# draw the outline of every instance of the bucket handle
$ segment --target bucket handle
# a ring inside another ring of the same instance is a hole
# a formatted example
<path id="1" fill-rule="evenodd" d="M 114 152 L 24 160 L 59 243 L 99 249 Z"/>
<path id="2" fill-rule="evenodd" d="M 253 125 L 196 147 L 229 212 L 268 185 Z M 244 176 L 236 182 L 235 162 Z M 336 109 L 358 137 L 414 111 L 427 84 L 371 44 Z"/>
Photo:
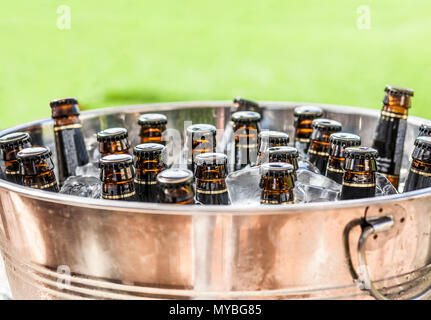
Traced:
<path id="1" fill-rule="evenodd" d="M 362 230 L 358 243 L 357 252 L 358 250 L 359 273 L 357 281 L 361 290 L 365 290 L 377 300 L 390 300 L 375 287 L 369 275 L 365 252 L 366 250 L 366 242 L 370 235 L 390 230 L 394 224 L 393 218 L 389 216 L 384 216 L 380 217 L 371 217 L 366 219 L 367 224 Z M 409 300 L 420 300 L 426 298 L 431 292 L 431 288 L 427 288 L 422 292 L 408 299 Z"/>

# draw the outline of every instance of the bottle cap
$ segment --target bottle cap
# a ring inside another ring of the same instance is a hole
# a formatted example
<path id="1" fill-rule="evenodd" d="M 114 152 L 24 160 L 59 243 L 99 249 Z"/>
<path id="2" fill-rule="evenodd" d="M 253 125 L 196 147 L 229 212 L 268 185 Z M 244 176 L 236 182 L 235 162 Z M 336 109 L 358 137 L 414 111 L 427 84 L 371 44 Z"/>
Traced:
<path id="1" fill-rule="evenodd" d="M 385 92 L 395 95 L 403 95 L 410 96 L 410 97 L 414 95 L 414 93 L 413 89 L 406 88 L 389 85 L 386 85 L 385 90 Z"/>
<path id="2" fill-rule="evenodd" d="M 132 156 L 125 154 L 115 154 L 111 155 L 108 155 L 104 157 L 103 156 L 99 162 L 99 168 L 104 169 L 110 168 L 115 169 L 120 169 L 129 167 L 133 165 L 133 160 Z"/>
<path id="3" fill-rule="evenodd" d="M 344 157 L 347 159 L 352 159 L 371 160 L 376 159 L 378 156 L 378 151 L 375 149 L 368 147 L 349 147 L 344 150 Z"/>
<path id="4" fill-rule="evenodd" d="M 431 136 L 431 124 L 425 124 L 425 123 L 421 125 L 419 131 L 419 136 Z"/>
<path id="5" fill-rule="evenodd" d="M 289 142 L 289 135 L 286 133 L 278 131 L 272 131 L 264 130 L 266 131 L 261 131 L 258 136 L 258 145 L 263 140 L 266 142 L 270 145 L 287 145 Z"/>
<path id="6" fill-rule="evenodd" d="M 166 147 L 164 145 L 156 143 L 145 143 L 135 146 L 134 151 L 134 155 L 138 156 L 142 156 L 145 157 L 146 155 L 159 154 L 163 152 L 164 151 Z"/>
<path id="7" fill-rule="evenodd" d="M 206 124 L 197 124 L 187 127 L 187 133 L 191 135 L 198 134 L 204 134 L 202 135 L 209 134 L 216 134 L 216 127 L 212 125 Z"/>
<path id="8" fill-rule="evenodd" d="M 173 185 L 187 183 L 192 183 L 194 179 L 193 173 L 189 170 L 185 169 L 171 168 L 172 169 L 168 169 L 161 172 L 157 175 L 157 180 L 159 184 L 169 185 Z"/>
<path id="9" fill-rule="evenodd" d="M 52 153 L 49 148 L 43 147 L 32 147 L 30 148 L 25 148 L 18 152 L 17 157 L 18 161 L 21 162 L 28 162 L 39 161 L 47 159 L 51 157 Z"/>
<path id="10" fill-rule="evenodd" d="M 127 138 L 128 137 L 128 133 L 127 129 L 123 128 L 109 128 L 98 133 L 97 136 L 97 141 L 100 142 L 119 141 Z"/>
<path id="11" fill-rule="evenodd" d="M 329 142 L 332 144 L 339 145 L 345 147 L 349 147 L 358 146 L 361 144 L 361 140 L 360 136 L 354 134 L 341 132 L 337 132 L 330 135 Z"/>
<path id="12" fill-rule="evenodd" d="M 242 123 L 255 122 L 259 122 L 261 119 L 261 117 L 259 113 L 252 111 L 239 111 L 232 114 L 231 120 L 235 122 Z"/>
<path id="13" fill-rule="evenodd" d="M 195 159 L 195 163 L 198 165 L 227 165 L 227 157 L 225 154 L 221 153 L 217 153 L 207 152 L 209 153 L 204 153 L 197 155 Z"/>
<path id="14" fill-rule="evenodd" d="M 414 144 L 415 148 L 412 155 L 412 158 L 426 163 L 431 163 L 431 137 L 429 136 L 421 136 L 416 139 Z"/>
<path id="15" fill-rule="evenodd" d="M 22 145 L 27 144 L 31 142 L 31 138 L 29 134 L 25 132 L 14 132 L 0 137 L 0 148 L 5 148 L 10 146 L 13 147 Z"/>
<path id="16" fill-rule="evenodd" d="M 299 106 L 294 109 L 294 116 L 304 118 L 308 118 L 312 119 L 321 117 L 323 115 L 323 111 L 320 107 L 314 106 Z"/>
<path id="17" fill-rule="evenodd" d="M 151 126 L 156 125 L 167 124 L 167 118 L 165 115 L 156 113 L 146 113 L 148 114 L 143 114 L 139 117 L 138 122 L 139 125 L 144 126 Z"/>
<path id="18" fill-rule="evenodd" d="M 73 105 L 78 104 L 78 100 L 76 98 L 70 97 L 68 98 L 64 98 L 53 100 L 50 103 L 50 107 L 52 108 L 65 105 Z"/>
<path id="19" fill-rule="evenodd" d="M 238 96 L 234 98 L 233 102 L 235 105 L 238 111 L 244 111 L 248 110 L 251 111 L 258 110 L 259 108 L 259 104 L 256 102 L 251 100 L 245 99 L 239 96 Z"/>
<path id="20" fill-rule="evenodd" d="M 313 128 L 317 128 L 321 130 L 330 131 L 340 131 L 342 130 L 342 126 L 341 123 L 337 122 L 338 121 L 328 119 L 320 118 L 321 119 L 317 119 L 313 120 L 312 125 Z"/>
<path id="21" fill-rule="evenodd" d="M 294 168 L 291 164 L 283 162 L 273 162 L 269 163 L 266 163 L 261 165 L 260 170 L 261 175 L 267 177 L 282 177 L 290 175 L 294 172 Z"/>

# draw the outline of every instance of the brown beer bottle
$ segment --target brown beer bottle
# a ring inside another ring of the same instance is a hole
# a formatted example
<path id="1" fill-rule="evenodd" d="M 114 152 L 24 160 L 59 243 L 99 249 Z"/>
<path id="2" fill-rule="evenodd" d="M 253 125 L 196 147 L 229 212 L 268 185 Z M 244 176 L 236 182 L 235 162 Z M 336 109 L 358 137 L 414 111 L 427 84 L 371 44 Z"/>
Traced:
<path id="1" fill-rule="evenodd" d="M 113 154 L 102 157 L 99 163 L 100 171 L 100 178 L 102 182 L 102 198 L 112 200 L 135 201 L 137 200 L 134 184 L 134 174 L 133 159 L 131 155 L 125 154 Z"/>
<path id="2" fill-rule="evenodd" d="M 309 161 L 319 169 L 322 174 L 324 174 L 326 170 L 329 154 L 329 144 L 330 146 L 329 138 L 332 133 L 338 132 L 342 130 L 342 125 L 338 122 L 333 120 L 325 119 L 315 119 L 312 123 L 313 129 L 311 137 L 311 144 L 308 151 Z"/>
<path id="3" fill-rule="evenodd" d="M 314 119 L 322 117 L 323 111 L 320 107 L 314 106 L 299 106 L 294 109 L 294 115 L 295 137 L 295 146 L 301 154 L 307 154 L 310 143 L 310 138 L 313 130 L 312 123 Z"/>
<path id="4" fill-rule="evenodd" d="M 233 101 L 234 107 L 231 111 L 232 111 L 232 113 L 240 111 L 252 111 L 260 113 L 261 112 L 259 104 L 257 102 L 250 100 L 237 96 L 238 97 L 235 97 Z"/>
<path id="5" fill-rule="evenodd" d="M 268 149 L 268 152 L 269 162 L 283 162 L 288 163 L 292 165 L 295 173 L 298 168 L 298 162 L 299 154 L 297 149 L 293 147 L 285 146 L 280 146 L 278 147 L 272 147 Z"/>
<path id="6" fill-rule="evenodd" d="M 187 166 L 190 171 L 194 172 L 195 168 L 195 160 L 197 156 L 202 153 L 211 152 L 216 152 L 216 127 L 212 125 L 206 124 L 196 124 L 188 127 L 186 131 L 187 131 L 186 141 L 187 155 Z"/>
<path id="7" fill-rule="evenodd" d="M 409 173 L 405 185 L 404 192 L 406 192 L 426 188 L 431 187 L 431 136 L 421 136 L 416 139 L 415 143 L 415 147 L 412 156 L 412 160 Z"/>
<path id="8" fill-rule="evenodd" d="M 128 133 L 127 129 L 123 128 L 110 128 L 97 133 L 97 140 L 99 143 L 99 151 L 102 158 L 108 155 L 117 154 L 129 154 L 129 150 L 130 146 L 128 139 Z"/>
<path id="9" fill-rule="evenodd" d="M 431 136 L 431 125 L 426 124 L 422 124 L 420 127 L 418 137 L 423 136 Z"/>
<path id="10" fill-rule="evenodd" d="M 193 174 L 190 170 L 184 169 L 173 168 L 162 171 L 158 174 L 157 178 L 159 189 L 159 199 L 161 203 L 175 204 L 180 205 L 195 204 L 194 195 L 193 181 L 194 179 Z"/>
<path id="11" fill-rule="evenodd" d="M 74 98 L 63 98 L 65 99 L 54 100 L 50 102 L 50 105 L 54 122 L 55 143 L 57 156 L 59 180 L 60 186 L 70 176 L 74 176 L 76 168 L 79 166 L 83 166 L 89 163 L 89 159 L 82 131 L 82 125 L 79 116 L 80 112 L 79 110 L 78 101 Z"/>
<path id="12" fill-rule="evenodd" d="M 19 164 L 19 171 L 22 178 L 22 186 L 54 192 L 59 192 L 59 189 L 54 171 L 54 165 L 51 152 L 48 148 L 42 147 L 25 148 L 18 152 L 17 157 Z"/>
<path id="13" fill-rule="evenodd" d="M 367 147 L 350 147 L 345 149 L 344 153 L 345 161 L 344 168 L 345 172 L 344 172 L 341 195 L 341 200 L 356 199 L 371 197 L 375 197 L 376 187 L 376 170 L 377 172 L 376 160 L 378 153 L 375 149 Z"/>
<path id="14" fill-rule="evenodd" d="M 373 147 L 378 151 L 379 157 L 377 160 L 378 171 L 386 176 L 395 187 L 398 188 L 404 144 L 407 126 L 408 109 L 411 107 L 411 99 L 414 90 L 387 85 L 385 89 L 386 94 L 383 101 L 383 106 L 374 139 Z"/>
<path id="15" fill-rule="evenodd" d="M 229 205 L 229 196 L 225 180 L 227 175 L 227 156 L 222 153 L 205 153 L 197 156 L 196 159 L 196 169 L 195 173 L 196 183 L 196 200 L 202 204 L 213 205 Z"/>
<path id="16" fill-rule="evenodd" d="M 234 136 L 234 170 L 240 170 L 248 165 L 252 166 L 256 165 L 258 148 L 257 142 L 260 129 L 260 121 L 261 117 L 258 112 L 246 111 L 240 111 L 234 113 L 232 116 Z"/>
<path id="17" fill-rule="evenodd" d="M 294 198 L 293 189 L 295 185 L 294 176 L 294 170 L 293 166 L 287 163 L 279 162 L 275 162 L 273 163 L 266 163 L 261 166 L 261 173 L 260 188 L 262 189 L 261 196 L 261 204 L 266 204 L 273 205 L 278 204 L 285 205 L 294 203 Z"/>
<path id="18" fill-rule="evenodd" d="M 140 116 L 138 120 L 138 124 L 140 125 L 140 132 L 139 134 L 141 143 L 157 143 L 165 145 L 165 143 L 162 139 L 163 132 L 166 130 L 167 121 L 167 117 L 165 115 L 156 113 L 148 113 Z"/>
<path id="19" fill-rule="evenodd" d="M 339 132 L 340 133 L 335 133 L 330 136 L 329 158 L 327 166 L 325 175 L 340 184 L 343 182 L 344 166 L 345 159 L 344 156 L 344 152 L 345 148 L 351 147 L 360 146 L 361 142 L 361 138 L 357 135 L 349 133 L 345 133 Z"/>
<path id="20" fill-rule="evenodd" d="M 258 153 L 257 164 L 262 164 L 265 160 L 266 152 L 268 148 L 272 147 L 283 146 L 287 146 L 289 143 L 289 136 L 287 133 L 276 131 L 270 131 L 266 130 L 260 132 L 258 136 Z"/>
<path id="21" fill-rule="evenodd" d="M 24 132 L 16 132 L 9 134 L 5 135 L 0 138 L 0 148 L 2 151 L 3 159 L 5 163 L 5 171 L 6 179 L 11 182 L 21 184 L 22 180 L 19 169 L 19 164 L 17 158 L 17 153 L 23 149 L 31 147 L 31 139 L 29 134 Z"/>
<path id="22" fill-rule="evenodd" d="M 166 163 L 165 155 L 166 157 L 165 151 L 166 147 L 161 144 L 155 143 L 146 143 L 138 145 L 134 149 L 134 154 L 136 158 L 135 166 L 136 170 L 136 176 L 134 182 L 138 200 L 144 202 L 158 202 L 158 198 L 157 175 L 166 168 L 165 161 Z"/>

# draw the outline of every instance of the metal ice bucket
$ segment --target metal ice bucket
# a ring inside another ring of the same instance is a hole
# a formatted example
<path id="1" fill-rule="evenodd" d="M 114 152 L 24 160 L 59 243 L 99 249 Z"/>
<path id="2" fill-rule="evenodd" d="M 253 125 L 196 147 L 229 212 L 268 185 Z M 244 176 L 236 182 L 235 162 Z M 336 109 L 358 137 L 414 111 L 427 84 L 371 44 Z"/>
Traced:
<path id="1" fill-rule="evenodd" d="M 431 189 L 396 195 L 360 200 L 252 208 L 237 206 L 180 206 L 87 199 L 39 191 L 0 181 L 0 244 L 13 296 L 17 299 L 72 299 L 76 298 L 117 299 L 147 299 L 170 298 L 193 299 L 255 299 L 342 298 L 347 299 L 392 298 L 427 298 L 431 287 Z M 83 112 L 81 116 L 86 140 L 92 140 L 96 131 L 114 126 L 128 127 L 133 145 L 138 142 L 137 118 L 140 113 L 156 111 L 167 115 L 169 127 L 183 131 L 183 122 L 190 119 L 194 123 L 212 123 L 223 129 L 229 119 L 231 102 L 192 102 L 142 105 Z M 323 105 L 327 117 L 341 121 L 344 130 L 361 134 L 364 145 L 370 144 L 379 115 L 377 111 L 348 107 Z M 263 128 L 282 130 L 293 136 L 293 109 L 298 103 L 263 102 Z M 0 135 L 19 130 L 28 131 L 45 145 L 53 146 L 53 122 L 48 119 L 3 130 Z M 407 168 L 415 137 L 422 119 L 409 117 L 403 168 Z"/>

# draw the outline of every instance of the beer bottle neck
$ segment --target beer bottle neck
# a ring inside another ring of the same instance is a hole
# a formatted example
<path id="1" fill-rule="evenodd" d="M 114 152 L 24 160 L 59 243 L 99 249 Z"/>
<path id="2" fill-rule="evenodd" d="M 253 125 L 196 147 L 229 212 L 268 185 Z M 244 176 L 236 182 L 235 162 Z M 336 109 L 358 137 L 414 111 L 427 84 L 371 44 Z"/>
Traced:
<path id="1" fill-rule="evenodd" d="M 159 125 L 145 126 L 141 126 L 140 133 L 139 135 L 141 139 L 141 143 L 163 143 L 162 139 L 162 135 L 163 133 L 166 129 L 166 125 L 164 124 L 157 124 Z"/>
<path id="2" fill-rule="evenodd" d="M 306 143 L 310 142 L 310 138 L 313 130 L 312 125 L 313 119 L 308 118 L 298 117 L 295 124 L 296 129 L 295 134 L 295 140 Z"/>
<path id="3" fill-rule="evenodd" d="M 409 96 L 403 95 L 395 95 L 387 93 L 384 98 L 383 103 L 383 107 L 382 111 L 388 113 L 388 115 L 395 114 L 395 115 L 406 116 L 408 115 L 408 109 L 409 109 L 411 105 L 411 101 Z"/>
<path id="4" fill-rule="evenodd" d="M 112 141 L 100 142 L 99 145 L 99 152 L 101 153 L 102 157 L 105 156 L 113 154 L 129 154 L 129 150 L 130 146 L 128 140 L 129 139 L 121 139 L 123 140 L 116 141 Z"/>

